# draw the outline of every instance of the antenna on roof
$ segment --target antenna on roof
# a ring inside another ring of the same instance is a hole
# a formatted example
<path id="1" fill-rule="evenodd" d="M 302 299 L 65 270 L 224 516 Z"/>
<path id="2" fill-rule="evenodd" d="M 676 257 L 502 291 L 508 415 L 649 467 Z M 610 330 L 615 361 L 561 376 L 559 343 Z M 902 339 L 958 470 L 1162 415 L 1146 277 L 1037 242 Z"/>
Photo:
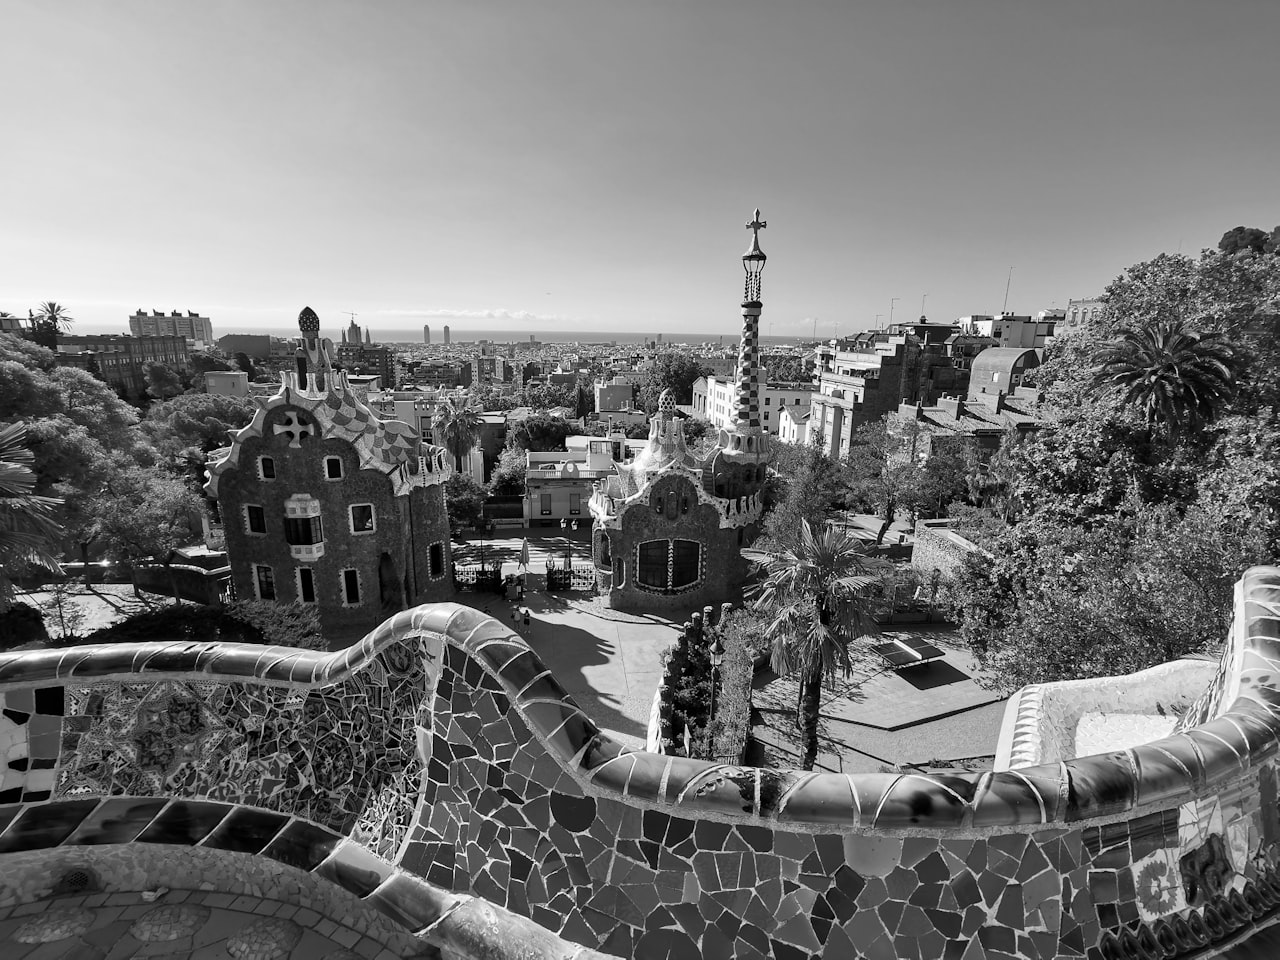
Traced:
<path id="1" fill-rule="evenodd" d="M 1013 267 L 1010 265 L 1006 286 L 1004 301 L 1002 308 L 1002 313 L 1007 312 L 1007 305 Z"/>
<path id="2" fill-rule="evenodd" d="M 925 317 L 925 304 L 928 294 L 922 294 L 921 311 L 921 318 Z"/>

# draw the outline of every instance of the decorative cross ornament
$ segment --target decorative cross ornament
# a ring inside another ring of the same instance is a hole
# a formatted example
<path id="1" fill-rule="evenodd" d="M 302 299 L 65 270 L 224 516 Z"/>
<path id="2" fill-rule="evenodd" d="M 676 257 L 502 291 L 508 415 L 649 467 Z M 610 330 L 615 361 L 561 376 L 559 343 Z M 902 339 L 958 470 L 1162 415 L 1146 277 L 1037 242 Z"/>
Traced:
<path id="1" fill-rule="evenodd" d="M 284 423 L 273 425 L 273 432 L 277 435 L 286 434 L 290 440 L 289 447 L 294 448 L 300 448 L 300 441 L 303 436 L 314 435 L 314 428 L 309 424 L 299 420 L 295 413 L 289 412 Z"/>
<path id="2" fill-rule="evenodd" d="M 753 220 L 744 226 L 748 229 L 752 229 L 757 238 L 759 229 L 767 228 L 767 222 L 760 220 L 761 213 L 757 207 L 754 212 Z"/>

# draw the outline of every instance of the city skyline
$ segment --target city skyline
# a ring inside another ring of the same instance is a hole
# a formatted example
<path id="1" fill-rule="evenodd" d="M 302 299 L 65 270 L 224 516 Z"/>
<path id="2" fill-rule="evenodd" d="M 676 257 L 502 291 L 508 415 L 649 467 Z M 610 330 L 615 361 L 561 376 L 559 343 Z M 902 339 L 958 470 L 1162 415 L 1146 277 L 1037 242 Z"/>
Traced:
<path id="1" fill-rule="evenodd" d="M 1000 312 L 1010 271 L 1008 308 L 1023 315 L 1096 294 L 1126 266 L 1164 251 L 1194 253 L 1240 222 L 1270 228 L 1280 216 L 1280 187 L 1256 177 L 1213 173 L 1241 158 L 1275 156 L 1280 140 L 1268 64 L 1280 8 L 1242 0 L 1223 9 L 1178 2 L 1024 8 L 995 2 L 907 4 L 869 11 L 819 3 L 793 8 L 711 3 L 688 8 L 492 4 L 230 4 L 218 8 L 10 4 L 13 34 L 27 39 L 12 51 L 5 109 L 28 143 L 62 147 L 7 151 L 0 185 L 9 230 L 0 235 L 0 308 L 19 314 L 43 299 L 65 304 L 83 332 L 123 328 L 134 309 L 197 309 L 223 331 L 285 326 L 307 302 L 333 327 L 348 309 L 384 337 L 448 323 L 456 328 L 735 333 L 745 221 L 757 205 L 768 220 L 763 328 L 781 337 L 847 333 L 895 320 Z M 59 71 L 40 69 L 45 50 L 59 49 Z"/>

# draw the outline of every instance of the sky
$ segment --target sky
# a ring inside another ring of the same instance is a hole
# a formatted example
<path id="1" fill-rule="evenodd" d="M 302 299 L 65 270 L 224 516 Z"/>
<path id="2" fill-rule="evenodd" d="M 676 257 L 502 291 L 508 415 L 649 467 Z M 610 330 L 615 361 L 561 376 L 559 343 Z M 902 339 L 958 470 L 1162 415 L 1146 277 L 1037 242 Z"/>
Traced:
<path id="1" fill-rule="evenodd" d="M 1280 109 L 1275 62 L 1280 6 L 1275 0 L 1074 0 L 1070 4 L 1000 0 L 866 2 L 414 0 L 57 1 L 0 0 L 5 68 L 0 100 L 7 136 L 0 158 L 0 308 L 21 315 L 44 299 L 66 304 L 80 332 L 124 331 L 134 309 L 193 310 L 212 317 L 216 333 L 290 326 L 306 304 L 336 333 L 350 311 L 378 337 L 449 323 L 459 333 L 499 329 L 737 333 L 747 221 L 757 206 L 766 220 L 763 333 L 833 336 L 927 313 L 934 320 L 1002 310 L 1029 313 L 1096 294 L 1127 266 L 1165 251 L 1197 252 L 1237 223 L 1270 228 L 1280 222 Z"/>

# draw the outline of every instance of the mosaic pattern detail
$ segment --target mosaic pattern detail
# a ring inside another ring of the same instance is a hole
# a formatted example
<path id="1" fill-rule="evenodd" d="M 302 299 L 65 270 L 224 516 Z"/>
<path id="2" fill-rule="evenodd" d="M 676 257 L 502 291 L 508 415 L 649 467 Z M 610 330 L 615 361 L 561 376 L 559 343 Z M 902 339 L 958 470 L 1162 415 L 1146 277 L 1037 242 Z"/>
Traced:
<path id="1" fill-rule="evenodd" d="M 288 956 L 302 935 L 302 928 L 290 920 L 271 917 L 265 917 L 252 923 L 227 941 L 227 950 L 235 960 L 276 960 Z"/>
<path id="2" fill-rule="evenodd" d="M 52 943 L 78 936 L 90 927 L 93 921 L 92 913 L 80 908 L 70 907 L 52 909 L 35 916 L 23 923 L 13 935 L 13 939 L 21 943 Z"/>
<path id="3" fill-rule="evenodd" d="M 106 682 L 67 687 L 60 742 L 65 759 L 58 769 L 52 795 L 66 798 L 123 794 L 135 796 L 193 796 L 230 800 L 286 814 L 296 814 L 351 835 L 381 855 L 393 857 L 409 831 L 424 764 L 417 751 L 416 714 L 427 693 L 425 664 L 439 656 L 440 643 L 420 641 L 391 645 L 341 682 L 320 690 L 169 680 L 152 683 Z M 21 798 L 28 801 L 42 798 L 27 787 Z"/>
<path id="4" fill-rule="evenodd" d="M 277 408 L 288 408 L 286 423 L 274 425 L 275 432 L 288 434 L 291 446 L 298 446 L 302 437 L 335 438 L 350 443 L 357 452 L 361 469 L 375 470 L 392 477 L 394 494 L 402 495 L 414 484 L 428 485 L 441 482 L 448 474 L 444 449 L 421 441 L 416 429 L 398 419 L 382 420 L 351 387 L 346 373 L 329 369 L 326 355 L 324 373 L 318 378 L 314 372 L 303 377 L 296 373 L 282 372 L 280 390 L 269 398 L 257 399 L 258 407 L 252 422 L 234 434 L 231 446 L 215 452 L 210 459 L 206 492 L 216 500 L 219 477 L 228 469 L 239 466 L 240 450 L 245 439 L 265 436 L 268 415 Z"/>
<path id="5" fill-rule="evenodd" d="M 130 926 L 129 931 L 132 936 L 140 941 L 153 942 L 162 942 L 171 941 L 190 936 L 206 924 L 211 913 L 208 908 L 197 904 L 166 904 L 154 908 L 139 918 Z"/>
<path id="6" fill-rule="evenodd" d="M 312 869 L 388 911 L 414 909 L 414 900 L 378 894 L 419 874 L 436 886 L 471 891 L 570 939 L 622 956 L 669 957 L 1025 957 L 1097 956 L 1160 923 L 1205 924 L 1214 943 L 1236 935 L 1220 911 L 1259 897 L 1273 875 L 1280 825 L 1275 759 L 1280 685 L 1272 679 L 1280 648 L 1280 568 L 1256 568 L 1244 578 L 1242 621 L 1248 637 L 1239 673 L 1240 696 L 1222 716 L 1182 733 L 1114 754 L 979 775 L 842 775 L 760 770 L 625 750 L 597 730 L 521 640 L 496 621 L 456 604 L 431 605 L 397 615 L 349 650 L 333 653 L 157 643 L 0 656 L 6 715 L 22 729 L 35 729 L 21 708 L 42 684 L 65 683 L 72 703 L 80 686 L 146 687 L 123 717 L 176 723 L 166 706 L 143 712 L 151 688 L 165 682 L 209 683 L 209 698 L 234 675 L 245 691 L 267 688 L 306 700 L 387 668 L 381 657 L 403 639 L 446 638 L 441 654 L 423 655 L 427 694 L 410 712 L 426 768 L 420 797 L 402 780 L 402 803 L 417 802 L 418 816 L 394 868 L 355 842 L 343 842 Z M 144 843 L 198 829 L 204 846 L 251 841 L 271 858 L 279 830 L 320 829 L 270 812 L 192 800 L 171 802 L 132 838 Z M 23 808 L 0 835 L 0 852 L 59 844 L 119 827 L 89 799 Z M 253 794 L 252 767 L 241 767 L 238 790 Z M 1193 891 L 1182 868 L 1183 856 L 1208 848 L 1192 858 Z M 192 737 L 205 722 L 180 709 Z M 272 716 L 264 701 L 253 701 L 260 722 Z M 76 765 L 74 744 L 63 762 Z"/>

